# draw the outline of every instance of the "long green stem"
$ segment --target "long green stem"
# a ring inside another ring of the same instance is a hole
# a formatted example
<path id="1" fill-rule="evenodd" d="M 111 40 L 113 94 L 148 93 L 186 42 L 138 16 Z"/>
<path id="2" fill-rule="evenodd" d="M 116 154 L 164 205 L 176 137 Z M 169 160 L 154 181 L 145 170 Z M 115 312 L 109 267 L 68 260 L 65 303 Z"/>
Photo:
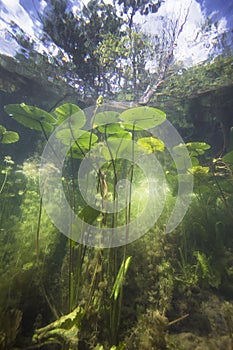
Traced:
<path id="1" fill-rule="evenodd" d="M 1 194 L 5 186 L 7 179 L 7 177 L 8 175 L 6 171 L 5 176 L 0 190 L 0 194 Z"/>
<path id="2" fill-rule="evenodd" d="M 36 249 L 37 265 L 39 262 L 39 244 L 40 228 L 41 223 L 42 209 L 42 197 L 41 195 L 39 207 L 38 221 L 37 225 L 36 240 Z"/>

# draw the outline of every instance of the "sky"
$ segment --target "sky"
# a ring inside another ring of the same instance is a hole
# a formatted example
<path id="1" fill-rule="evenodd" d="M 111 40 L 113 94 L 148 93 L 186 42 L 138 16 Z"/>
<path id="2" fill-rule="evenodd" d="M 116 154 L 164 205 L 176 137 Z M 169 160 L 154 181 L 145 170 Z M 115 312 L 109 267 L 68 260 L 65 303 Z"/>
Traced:
<path id="1" fill-rule="evenodd" d="M 178 14 L 181 9 L 185 10 L 186 5 L 192 3 L 191 9 L 187 23 L 184 28 L 183 32 L 177 41 L 175 52 L 176 60 L 183 60 L 187 66 L 206 59 L 209 51 L 209 46 L 216 36 L 216 32 L 208 37 L 204 38 L 206 42 L 203 44 L 201 36 L 194 44 L 194 40 L 198 35 L 198 30 L 206 15 L 211 15 L 214 19 L 218 19 L 220 24 L 217 32 L 225 31 L 227 27 L 232 29 L 233 25 L 233 4 L 232 0 L 165 0 L 165 2 L 156 14 L 148 16 L 145 26 L 145 31 L 155 34 L 159 30 L 157 17 L 166 15 L 171 19 L 177 11 Z M 0 0 L 0 52 L 12 56 L 20 49 L 17 44 L 12 38 L 8 32 L 10 22 L 13 21 L 27 33 L 29 37 L 38 42 L 38 51 L 47 51 L 49 50 L 40 43 L 39 37 L 41 33 L 41 24 L 38 13 L 42 13 L 46 4 L 46 0 Z M 78 5 L 79 1 L 75 0 L 70 0 L 71 7 Z M 82 0 L 86 2 L 89 0 Z M 105 0 L 108 2 L 112 0 Z"/>
<path id="2" fill-rule="evenodd" d="M 164 17 L 170 20 L 171 25 L 175 24 L 178 18 L 178 26 L 177 33 L 184 22 L 186 14 L 188 13 L 187 21 L 185 23 L 182 31 L 175 42 L 174 50 L 173 54 L 176 62 L 180 61 L 185 68 L 189 67 L 205 60 L 218 49 L 219 51 L 219 43 L 218 38 L 220 34 L 225 32 L 228 25 L 226 17 L 218 15 L 218 27 L 213 26 L 207 35 L 202 33 L 200 29 L 202 24 L 205 22 L 207 11 L 202 7 L 200 3 L 194 0 L 166 0 L 164 4 L 159 9 L 157 13 L 149 15 L 143 27 L 146 33 L 154 35 L 162 32 L 164 25 L 163 21 L 158 21 L 159 18 Z M 148 70 L 152 72 L 156 70 L 156 60 L 147 61 Z M 209 10 L 208 15 L 210 15 L 214 12 Z M 215 13 L 215 17 L 217 17 L 217 13 Z"/>

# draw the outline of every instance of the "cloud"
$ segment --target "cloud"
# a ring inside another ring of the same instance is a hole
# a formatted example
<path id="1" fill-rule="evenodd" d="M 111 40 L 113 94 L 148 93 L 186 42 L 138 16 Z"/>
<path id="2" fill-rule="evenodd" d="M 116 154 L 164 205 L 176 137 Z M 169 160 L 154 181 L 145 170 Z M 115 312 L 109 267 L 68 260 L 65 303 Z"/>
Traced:
<path id="1" fill-rule="evenodd" d="M 30 16 L 21 5 L 20 6 L 19 0 L 2 0 L 2 4 L 5 6 L 1 12 L 1 17 L 5 22 L 9 23 L 13 21 L 19 26 L 28 34 L 32 36 L 34 36 L 35 32 L 34 31 L 34 24 L 32 19 Z"/>

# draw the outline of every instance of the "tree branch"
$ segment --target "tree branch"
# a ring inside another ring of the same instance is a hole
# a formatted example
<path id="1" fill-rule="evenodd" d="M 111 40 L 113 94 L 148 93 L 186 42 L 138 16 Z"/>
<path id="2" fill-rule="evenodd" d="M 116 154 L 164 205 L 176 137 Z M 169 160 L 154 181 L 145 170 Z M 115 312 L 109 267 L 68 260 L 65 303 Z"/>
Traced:
<path id="1" fill-rule="evenodd" d="M 171 21 L 171 25 L 170 32 L 165 31 L 165 27 L 164 26 L 163 33 L 163 39 L 161 44 L 162 46 L 162 50 L 163 52 L 166 36 L 170 36 L 170 42 L 168 46 L 167 55 L 165 52 L 165 56 L 164 58 L 163 53 L 162 51 L 159 62 L 160 61 L 159 65 L 160 71 L 159 75 L 156 81 L 152 86 L 152 84 L 148 85 L 146 90 L 143 94 L 143 95 L 139 100 L 139 104 L 144 105 L 148 104 L 149 103 L 159 87 L 164 81 L 165 76 L 168 68 L 171 62 L 173 57 L 174 45 L 178 38 L 182 32 L 185 24 L 187 21 L 190 11 L 190 10 L 193 0 L 191 0 L 189 5 L 186 11 L 183 21 L 178 28 L 179 19 L 178 18 L 174 21 L 174 25 L 172 25 L 172 19 Z M 178 17 L 181 17 L 181 13 L 180 16 Z"/>

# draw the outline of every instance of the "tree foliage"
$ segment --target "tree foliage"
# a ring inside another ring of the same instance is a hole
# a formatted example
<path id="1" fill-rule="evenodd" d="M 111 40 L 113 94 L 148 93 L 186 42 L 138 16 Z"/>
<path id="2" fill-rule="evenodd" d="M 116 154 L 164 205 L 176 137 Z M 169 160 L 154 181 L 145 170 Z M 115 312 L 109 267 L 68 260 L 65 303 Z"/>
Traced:
<path id="1" fill-rule="evenodd" d="M 129 87 L 135 91 L 140 79 L 139 78 L 140 72 L 145 64 L 145 52 L 148 51 L 148 44 L 142 34 L 134 24 L 134 17 L 138 12 L 142 15 L 146 15 L 150 12 L 156 12 L 162 1 L 115 1 L 114 4 L 107 4 L 102 0 L 92 0 L 85 6 L 80 6 L 81 10 L 77 13 L 68 8 L 68 0 L 56 1 L 58 0 L 49 0 L 43 20 L 44 29 L 50 36 L 55 43 L 66 51 L 75 65 L 75 69 L 79 76 L 83 81 L 84 87 L 94 88 L 96 93 L 109 93 L 114 90 L 114 84 L 120 87 L 130 81 Z"/>
<path id="2" fill-rule="evenodd" d="M 57 45 L 65 49 L 65 50 L 73 60 L 79 77 L 88 85 L 93 87 L 95 84 L 95 79 L 99 79 L 100 71 L 100 63 L 98 57 L 94 54 L 97 47 L 102 40 L 104 35 L 110 32 L 114 35 L 120 35 L 121 19 L 117 16 L 115 8 L 109 4 L 107 5 L 101 0 L 96 1 L 92 0 L 85 6 L 79 14 L 73 14 L 72 10 L 68 10 L 68 1 L 66 0 L 59 1 L 55 0 L 50 0 L 44 15 L 44 29 L 51 37 Z"/>

